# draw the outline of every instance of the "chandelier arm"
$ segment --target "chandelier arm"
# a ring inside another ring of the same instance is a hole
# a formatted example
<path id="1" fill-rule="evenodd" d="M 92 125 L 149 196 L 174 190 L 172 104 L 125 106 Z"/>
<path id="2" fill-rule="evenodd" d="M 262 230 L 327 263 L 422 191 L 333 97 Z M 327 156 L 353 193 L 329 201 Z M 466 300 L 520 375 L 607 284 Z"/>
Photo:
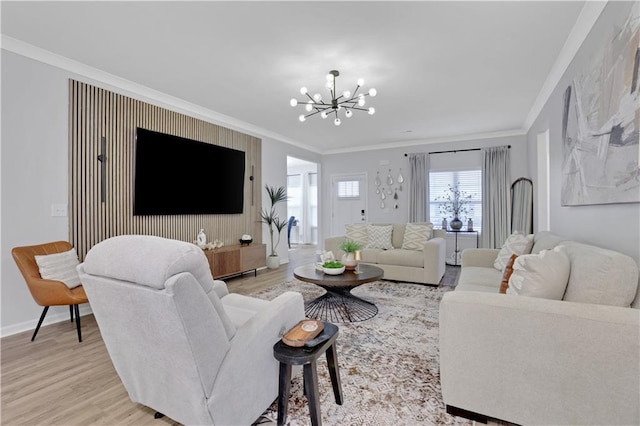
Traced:
<path id="1" fill-rule="evenodd" d="M 306 118 L 307 118 L 315 115 L 322 112 L 324 110 L 320 110 L 316 109 L 317 110 L 304 116 L 306 120 Z"/>
<path id="2" fill-rule="evenodd" d="M 349 109 L 356 110 L 358 110 L 368 112 L 369 110 L 364 108 L 356 107 L 349 107 Z"/>
<path id="3" fill-rule="evenodd" d="M 309 99 L 315 103 L 315 101 L 312 96 L 311 97 L 307 91 L 306 95 Z"/>

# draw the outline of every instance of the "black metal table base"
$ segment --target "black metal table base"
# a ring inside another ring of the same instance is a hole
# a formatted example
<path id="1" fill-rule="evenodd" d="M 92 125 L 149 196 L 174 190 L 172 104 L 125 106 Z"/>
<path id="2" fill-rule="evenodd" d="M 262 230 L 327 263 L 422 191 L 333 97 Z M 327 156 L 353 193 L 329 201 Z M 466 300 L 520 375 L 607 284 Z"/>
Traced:
<path id="1" fill-rule="evenodd" d="M 321 296 L 315 299 L 305 303 L 305 314 L 309 318 L 337 323 L 365 321 L 375 316 L 378 312 L 376 305 L 372 303 L 352 295 L 348 289 L 324 288 L 328 291 Z"/>

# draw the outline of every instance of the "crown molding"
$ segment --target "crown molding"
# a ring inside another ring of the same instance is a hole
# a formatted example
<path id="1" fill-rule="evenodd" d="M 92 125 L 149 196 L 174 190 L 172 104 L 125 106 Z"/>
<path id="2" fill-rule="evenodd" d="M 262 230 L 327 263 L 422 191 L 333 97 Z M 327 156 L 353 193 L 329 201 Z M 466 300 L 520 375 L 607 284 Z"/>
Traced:
<path id="1" fill-rule="evenodd" d="M 315 148 L 299 143 L 279 134 L 203 107 L 109 73 L 8 36 L 1 34 L 1 48 L 17 54 L 64 70 L 109 86 L 108 89 L 124 95 L 136 97 L 143 101 L 219 125 L 258 137 L 266 137 L 316 153 L 323 154 Z"/>
<path id="2" fill-rule="evenodd" d="M 586 1 L 575 23 L 547 77 L 523 124 L 523 128 L 528 132 L 535 121 L 571 63 L 576 54 L 592 28 L 607 4 L 608 0 L 602 1 Z"/>
<path id="3" fill-rule="evenodd" d="M 500 131 L 494 132 L 470 134 L 417 140 L 392 142 L 380 144 L 331 150 L 324 151 L 323 155 L 337 154 L 357 152 L 375 150 L 390 149 L 415 146 L 427 145 L 440 143 L 459 142 L 474 140 L 479 140 L 506 137 L 523 136 L 528 132 L 524 129 L 514 129 L 510 130 Z"/>

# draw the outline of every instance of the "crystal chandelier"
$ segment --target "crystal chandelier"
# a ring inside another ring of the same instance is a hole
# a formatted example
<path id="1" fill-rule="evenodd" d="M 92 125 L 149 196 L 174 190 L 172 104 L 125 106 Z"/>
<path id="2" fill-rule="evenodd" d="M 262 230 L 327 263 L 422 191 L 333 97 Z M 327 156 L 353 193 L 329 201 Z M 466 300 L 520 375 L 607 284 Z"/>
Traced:
<path id="1" fill-rule="evenodd" d="M 332 69 L 326 77 L 327 80 L 325 85 L 329 92 L 331 97 L 330 101 L 325 102 L 321 94 L 316 92 L 312 97 L 306 87 L 301 87 L 300 93 L 307 96 L 310 100 L 300 101 L 292 97 L 289 104 L 293 107 L 300 105 L 305 107 L 307 114 L 301 114 L 299 117 L 300 122 L 304 122 L 308 117 L 318 114 L 325 120 L 330 114 L 335 114 L 334 123 L 337 127 L 342 123 L 337 113 L 344 109 L 344 116 L 348 118 L 352 117 L 354 110 L 365 111 L 372 115 L 376 112 L 374 107 L 364 108 L 366 102 L 365 99 L 368 96 L 374 97 L 377 93 L 376 89 L 372 88 L 366 93 L 357 93 L 364 84 L 364 79 L 358 79 L 356 88 L 353 93 L 347 90 L 343 91 L 339 97 L 336 87 L 336 77 L 339 76 L 339 71 Z"/>

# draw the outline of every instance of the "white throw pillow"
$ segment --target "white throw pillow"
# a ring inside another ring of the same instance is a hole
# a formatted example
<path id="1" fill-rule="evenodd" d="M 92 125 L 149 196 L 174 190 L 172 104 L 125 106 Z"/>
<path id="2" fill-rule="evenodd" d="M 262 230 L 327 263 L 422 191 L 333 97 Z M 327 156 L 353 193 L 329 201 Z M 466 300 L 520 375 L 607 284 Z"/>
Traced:
<path id="1" fill-rule="evenodd" d="M 374 248 L 387 250 L 393 248 L 392 241 L 392 237 L 393 225 L 367 225 L 368 235 L 368 241 L 367 248 Z"/>
<path id="2" fill-rule="evenodd" d="M 62 282 L 71 289 L 81 285 L 80 279 L 76 268 L 79 264 L 78 256 L 74 247 L 71 250 L 64 252 L 47 255 L 36 255 L 35 260 L 39 268 L 40 275 L 44 279 L 54 280 Z"/>
<path id="3" fill-rule="evenodd" d="M 515 254 L 519 256 L 525 254 L 530 254 L 534 240 L 534 235 L 530 234 L 526 236 L 518 232 L 514 232 L 507 239 L 499 252 L 497 257 L 494 263 L 494 267 L 498 270 L 503 272 L 512 254 Z"/>
<path id="4" fill-rule="evenodd" d="M 401 249 L 412 250 L 416 250 L 420 251 L 424 250 L 424 246 L 431 237 L 432 231 L 432 225 L 408 223 L 406 225 L 402 246 Z"/>
<path id="5" fill-rule="evenodd" d="M 533 254 L 521 255 L 517 257 L 513 265 L 513 271 L 508 284 L 507 294 L 542 298 L 558 300 L 562 300 L 568 283 L 570 272 L 570 260 L 566 253 L 564 246 L 558 246 L 551 250 L 544 250 L 537 254 Z"/>
<path id="6" fill-rule="evenodd" d="M 368 235 L 367 224 L 345 224 L 346 232 L 346 239 L 352 241 L 360 243 L 362 247 L 367 246 L 368 242 Z"/>

